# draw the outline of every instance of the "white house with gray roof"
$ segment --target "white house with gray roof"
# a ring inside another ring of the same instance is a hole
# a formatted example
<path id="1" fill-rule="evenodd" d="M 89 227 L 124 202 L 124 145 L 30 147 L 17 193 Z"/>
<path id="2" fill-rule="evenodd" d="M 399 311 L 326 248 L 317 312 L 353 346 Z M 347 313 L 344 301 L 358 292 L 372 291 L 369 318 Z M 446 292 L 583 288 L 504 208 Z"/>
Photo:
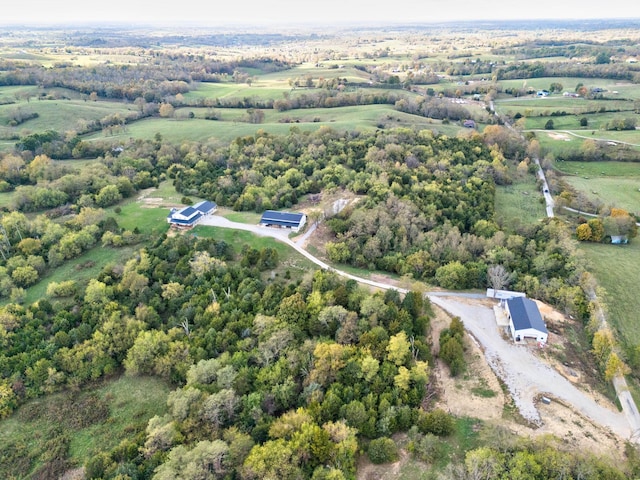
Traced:
<path id="1" fill-rule="evenodd" d="M 546 343 L 548 338 L 548 331 L 536 303 L 534 301 L 524 297 L 514 297 L 506 300 L 505 306 L 505 310 L 509 320 L 509 328 L 514 341 L 518 342 L 531 337 L 540 343 Z"/>

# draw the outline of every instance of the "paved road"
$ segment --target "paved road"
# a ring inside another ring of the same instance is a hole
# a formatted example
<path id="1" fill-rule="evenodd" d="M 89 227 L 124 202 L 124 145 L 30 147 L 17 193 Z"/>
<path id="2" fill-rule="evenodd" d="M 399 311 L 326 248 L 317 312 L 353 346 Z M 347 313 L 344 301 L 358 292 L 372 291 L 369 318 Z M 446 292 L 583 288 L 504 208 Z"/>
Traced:
<path id="1" fill-rule="evenodd" d="M 547 216 L 550 218 L 554 218 L 554 209 L 555 203 L 551 194 L 549 188 L 544 171 L 541 166 L 538 158 L 536 156 L 535 160 L 534 160 L 538 168 L 537 174 L 542 182 L 543 186 L 543 194 L 545 199 Z"/>

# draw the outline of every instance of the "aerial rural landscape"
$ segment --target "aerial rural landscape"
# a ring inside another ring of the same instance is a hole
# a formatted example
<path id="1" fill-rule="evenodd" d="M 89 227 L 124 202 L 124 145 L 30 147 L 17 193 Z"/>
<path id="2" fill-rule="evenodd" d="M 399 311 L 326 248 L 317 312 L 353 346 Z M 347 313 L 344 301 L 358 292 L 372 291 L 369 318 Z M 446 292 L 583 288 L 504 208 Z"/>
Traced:
<path id="1" fill-rule="evenodd" d="M 237 480 L 463 480 L 640 479 L 640 269 L 640 18 L 506 18 L 384 22 L 384 16 L 353 23 L 329 20 L 329 13 L 319 13 L 318 23 L 259 26 L 117 22 L 92 23 L 78 16 L 74 25 L 54 15 L 37 26 L 8 13 L 0 34 L 0 479 Z"/>

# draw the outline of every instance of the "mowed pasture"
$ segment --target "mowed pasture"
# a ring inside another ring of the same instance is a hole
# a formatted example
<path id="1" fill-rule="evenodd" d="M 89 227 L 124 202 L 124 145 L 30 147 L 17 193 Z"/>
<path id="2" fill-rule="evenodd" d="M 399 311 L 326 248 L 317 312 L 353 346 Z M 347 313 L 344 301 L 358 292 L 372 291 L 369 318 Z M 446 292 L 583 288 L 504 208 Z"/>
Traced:
<path id="1" fill-rule="evenodd" d="M 563 91 L 573 92 L 579 84 L 584 85 L 587 89 L 596 88 L 606 89 L 605 96 L 612 95 L 617 95 L 623 98 L 627 95 L 631 95 L 635 98 L 640 96 L 640 86 L 629 82 L 603 78 L 562 77 L 540 77 L 536 78 L 507 80 L 500 80 L 499 83 L 503 90 L 508 89 L 525 89 L 529 88 L 537 90 L 545 89 L 549 91 L 551 83 L 557 83 L 563 86 Z M 617 94 L 612 92 L 618 92 Z"/>
<path id="2" fill-rule="evenodd" d="M 0 105 L 0 138 L 11 138 L 16 135 L 23 135 L 41 132 L 48 130 L 54 130 L 62 134 L 69 131 L 82 130 L 86 122 L 96 121 L 110 115 L 117 114 L 124 116 L 137 109 L 136 105 L 113 101 L 99 101 L 95 102 L 79 100 L 32 100 L 28 102 L 23 101 L 5 105 Z M 38 114 L 38 117 L 27 120 L 15 126 L 10 126 L 9 122 L 13 119 L 19 109 L 24 114 L 31 113 Z M 10 148 L 16 142 L 3 142 L 0 147 Z"/>
<path id="3" fill-rule="evenodd" d="M 555 157 L 572 152 L 576 152 L 584 147 L 585 141 L 590 140 L 601 144 L 606 150 L 605 155 L 613 161 L 628 156 L 630 152 L 626 152 L 625 150 L 640 152 L 640 131 L 629 131 L 575 130 L 564 129 L 544 130 L 537 129 L 533 131 L 540 144 L 542 152 L 546 157 L 551 153 Z"/>
<path id="4" fill-rule="evenodd" d="M 590 263 L 590 271 L 595 275 L 598 282 L 606 291 L 604 302 L 606 306 L 608 322 L 613 326 L 624 345 L 635 346 L 640 343 L 640 324 L 638 320 L 638 311 L 640 311 L 640 297 L 636 293 L 640 280 L 640 241 L 636 238 L 626 245 L 595 244 L 586 242 L 580 242 L 580 249 L 584 252 Z"/>
<path id="5" fill-rule="evenodd" d="M 441 128 L 441 122 L 423 117 L 399 112 L 391 105 L 365 105 L 358 106 L 293 110 L 282 112 L 271 110 L 264 110 L 264 121 L 258 124 L 250 123 L 246 109 L 215 109 L 220 115 L 221 120 L 207 120 L 203 118 L 208 109 L 185 108 L 177 110 L 180 117 L 187 117 L 181 111 L 193 111 L 195 118 L 154 118 L 142 119 L 112 132 L 99 132 L 84 136 L 85 140 L 123 139 L 134 138 L 151 139 L 159 132 L 166 141 L 179 143 L 183 141 L 210 141 L 229 142 L 240 136 L 253 135 L 259 130 L 274 134 L 288 134 L 292 126 L 304 131 L 314 131 L 323 126 L 327 126 L 339 131 L 356 130 L 371 130 L 382 127 L 409 126 L 416 126 L 420 128 Z M 457 132 L 461 126 L 452 126 Z"/>
<path id="6" fill-rule="evenodd" d="M 554 168 L 563 174 L 563 180 L 595 204 L 610 207 L 622 208 L 632 213 L 640 214 L 640 164 L 628 162 L 569 162 L 555 161 Z"/>

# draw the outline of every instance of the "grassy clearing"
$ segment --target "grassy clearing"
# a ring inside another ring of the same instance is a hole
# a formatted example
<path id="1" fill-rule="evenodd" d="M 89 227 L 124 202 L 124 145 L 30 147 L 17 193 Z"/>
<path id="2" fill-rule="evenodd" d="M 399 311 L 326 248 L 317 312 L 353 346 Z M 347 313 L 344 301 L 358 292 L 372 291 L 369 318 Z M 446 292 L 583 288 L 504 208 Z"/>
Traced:
<path id="1" fill-rule="evenodd" d="M 637 320 L 637 313 L 640 309 L 640 297 L 636 294 L 636 290 L 640 284 L 640 240 L 635 239 L 626 245 L 593 244 L 585 242 L 580 243 L 580 250 L 584 252 L 591 264 L 590 270 L 596 277 L 599 283 L 607 292 L 605 301 L 608 312 L 608 320 L 618 333 L 621 340 L 628 345 L 638 345 L 640 341 L 640 325 Z"/>
<path id="2" fill-rule="evenodd" d="M 542 201 L 542 195 L 536 183 L 536 179 L 532 174 L 515 181 L 510 185 L 496 187 L 495 204 L 495 216 L 498 224 L 503 225 L 507 228 L 521 224 L 532 224 L 546 217 L 545 205 Z"/>
<path id="3" fill-rule="evenodd" d="M 274 275 L 284 275 L 288 270 L 293 278 L 299 278 L 303 276 L 307 273 L 312 272 L 319 268 L 312 262 L 285 244 L 269 237 L 262 237 L 246 231 L 204 226 L 196 226 L 192 231 L 185 234 L 192 234 L 200 237 L 213 238 L 224 241 L 228 244 L 232 246 L 236 255 L 239 255 L 245 245 L 256 249 L 269 248 L 273 248 L 277 251 L 279 260 Z"/>
<path id="4" fill-rule="evenodd" d="M 570 185 L 578 191 L 583 193 L 593 204 L 622 208 L 632 213 L 640 213 L 640 174 L 630 178 L 566 176 L 562 178 Z"/>
<path id="5" fill-rule="evenodd" d="M 159 132 L 166 141 L 180 143 L 186 140 L 204 142 L 208 141 L 229 142 L 240 136 L 253 135 L 259 130 L 274 134 L 284 135 L 289 133 L 292 127 L 305 131 L 314 131 L 325 125 L 339 131 L 364 130 L 372 130 L 383 125 L 388 127 L 405 126 L 415 126 L 443 131 L 448 134 L 461 130 L 460 126 L 451 125 L 443 126 L 440 122 L 425 118 L 396 111 L 391 105 L 366 105 L 351 107 L 295 110 L 284 112 L 265 110 L 264 123 L 254 124 L 239 121 L 225 121 L 227 113 L 223 112 L 221 121 L 213 121 L 197 118 L 183 120 L 154 118 L 140 120 L 129 125 L 121 132 L 114 135 L 102 133 L 94 133 L 85 137 L 86 140 L 101 139 L 119 139 L 138 138 L 151 139 Z M 238 120 L 246 115 L 246 110 L 234 110 Z M 195 114 L 197 109 L 187 109 Z M 283 123 L 287 118 L 290 123 Z"/>
<path id="6" fill-rule="evenodd" d="M 138 201 L 134 201 L 120 205 L 120 213 L 115 213 L 115 207 L 108 210 L 115 218 L 119 226 L 127 230 L 134 230 L 136 227 L 141 233 L 151 235 L 159 235 L 165 232 L 170 228 L 166 220 L 170 209 L 162 207 L 146 207 Z"/>
<path id="7" fill-rule="evenodd" d="M 113 263 L 124 263 L 140 246 L 133 246 L 116 249 L 97 246 L 74 259 L 70 260 L 46 274 L 34 285 L 26 289 L 27 292 L 25 302 L 27 305 L 46 297 L 46 291 L 49 284 L 53 282 L 59 282 L 71 279 L 75 280 L 80 288 L 87 284 L 91 278 L 96 278 L 100 271 L 107 265 Z M 3 305 L 10 301 L 6 298 L 0 304 Z"/>
<path id="8" fill-rule="evenodd" d="M 623 177 L 640 176 L 640 163 L 608 161 L 600 162 L 574 162 L 556 161 L 553 165 L 554 168 L 562 173 L 593 177 L 601 176 L 605 177 Z"/>
<path id="9" fill-rule="evenodd" d="M 640 164 L 629 162 L 571 162 L 555 161 L 554 168 L 564 174 L 563 180 L 590 199 L 594 204 L 606 205 L 622 208 L 633 213 L 640 213 Z"/>
<path id="10" fill-rule="evenodd" d="M 15 192 L 13 191 L 9 191 L 11 192 L 0 192 L 0 208 L 4 207 L 5 208 L 10 208 L 13 203 L 13 201 L 15 197 Z"/>
<path id="11" fill-rule="evenodd" d="M 112 101 L 86 102 L 79 100 L 47 100 L 39 101 L 33 100 L 28 103 L 24 101 L 8 105 L 0 105 L 0 133 L 4 135 L 15 133 L 24 134 L 52 129 L 61 133 L 78 128 L 79 123 L 83 121 L 99 120 L 108 115 L 116 113 L 125 114 L 138 108 L 134 106 Z M 27 121 L 15 127 L 7 126 L 11 113 L 17 108 L 38 114 L 38 117 Z"/>
<path id="12" fill-rule="evenodd" d="M 80 392 L 54 394 L 29 402 L 16 411 L 13 416 L 0 423 L 0 457 L 0 478 L 25 478 L 42 466 L 53 444 L 58 443 L 61 433 L 70 434 L 68 458 L 70 465 L 80 466 L 97 453 L 117 446 L 122 440 L 131 439 L 137 434 L 144 431 L 149 417 L 166 413 L 166 398 L 171 388 L 159 379 L 148 377 L 124 377 L 87 387 Z M 98 409 L 103 415 L 95 415 Z"/>

